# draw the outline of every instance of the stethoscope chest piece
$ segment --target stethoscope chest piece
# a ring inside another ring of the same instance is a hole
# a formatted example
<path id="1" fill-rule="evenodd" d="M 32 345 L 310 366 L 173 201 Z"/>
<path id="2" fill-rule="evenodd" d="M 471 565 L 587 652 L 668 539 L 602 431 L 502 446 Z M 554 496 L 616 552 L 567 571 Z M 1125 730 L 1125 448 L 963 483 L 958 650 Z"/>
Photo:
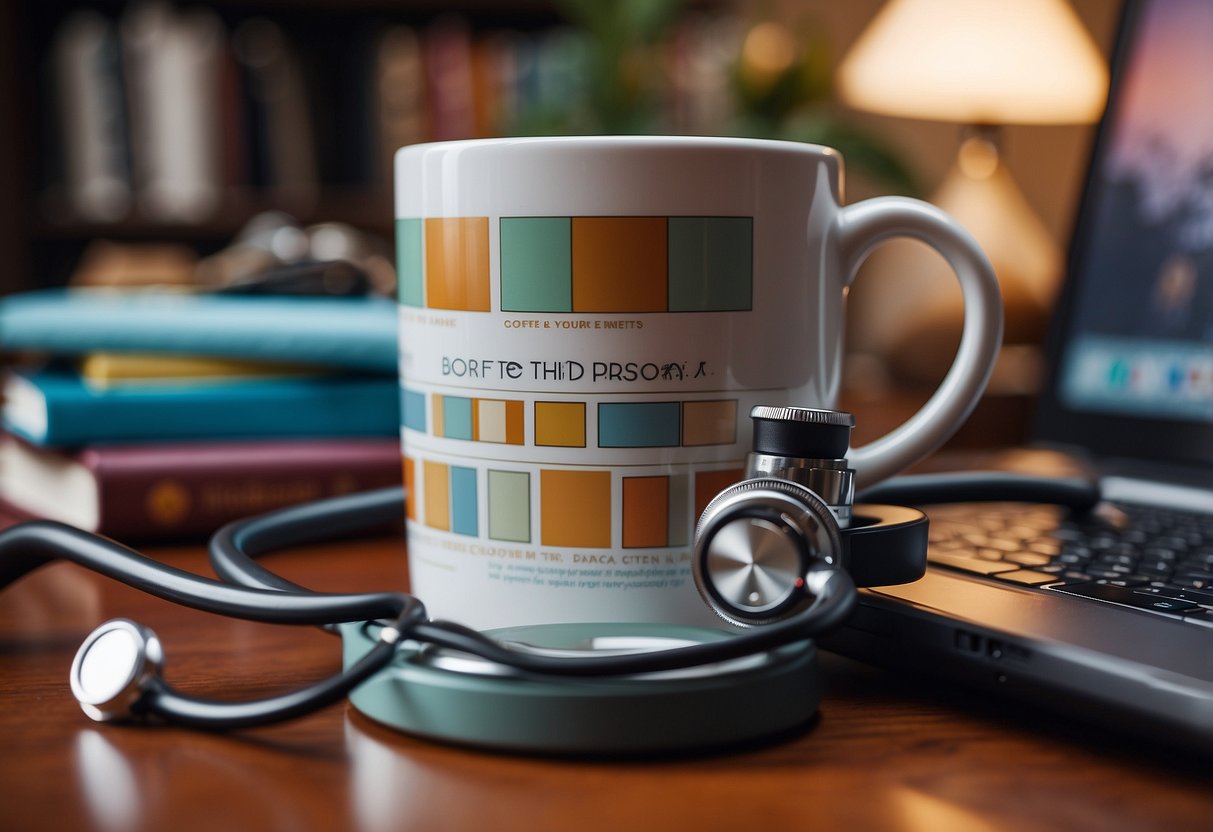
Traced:
<path id="1" fill-rule="evenodd" d="M 132 708 L 143 696 L 148 684 L 159 676 L 163 663 L 163 650 L 157 635 L 148 628 L 129 619 L 117 618 L 106 622 L 95 629 L 77 651 L 70 673 L 70 684 L 73 694 L 86 714 L 97 722 L 128 717 Z"/>
<path id="2" fill-rule="evenodd" d="M 546 754 L 639 754 L 704 751 L 780 736 L 807 725 L 816 714 L 821 696 L 815 646 L 805 641 L 722 662 L 679 670 L 618 677 L 560 678 L 530 674 L 455 651 L 403 645 L 392 663 L 350 694 L 351 703 L 366 717 L 396 729 L 430 739 L 491 749 Z M 496 630 L 487 634 L 517 650 L 556 656 L 580 656 L 643 652 L 727 640 L 735 633 L 673 624 L 607 624 L 534 625 Z M 350 666 L 377 642 L 379 625 L 372 623 L 341 624 L 345 665 Z"/>

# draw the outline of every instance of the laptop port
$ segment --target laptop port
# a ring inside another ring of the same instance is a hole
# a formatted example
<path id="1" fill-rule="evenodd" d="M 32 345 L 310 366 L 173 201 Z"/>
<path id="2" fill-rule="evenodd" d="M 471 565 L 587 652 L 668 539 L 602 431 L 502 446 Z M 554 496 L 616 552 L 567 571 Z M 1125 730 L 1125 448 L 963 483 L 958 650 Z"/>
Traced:
<path id="1" fill-rule="evenodd" d="M 954 647 L 964 652 L 979 654 L 984 652 L 984 640 L 979 634 L 964 630 L 956 630 L 954 638 Z"/>

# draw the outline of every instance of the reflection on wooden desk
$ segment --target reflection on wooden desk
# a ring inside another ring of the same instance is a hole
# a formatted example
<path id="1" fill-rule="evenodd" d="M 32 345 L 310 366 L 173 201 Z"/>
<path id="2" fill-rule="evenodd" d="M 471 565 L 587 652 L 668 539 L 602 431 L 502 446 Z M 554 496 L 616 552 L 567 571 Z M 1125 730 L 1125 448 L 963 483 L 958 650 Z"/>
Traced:
<path id="1" fill-rule="evenodd" d="M 184 610 L 65 564 L 57 563 L 0 592 L 0 799 L 4 829 L 363 830 L 472 828 L 490 825 L 496 830 L 817 828 L 902 829 L 1209 829 L 1213 819 L 1207 764 L 1108 737 L 1092 739 L 1048 716 L 1002 703 L 970 701 L 962 692 L 825 655 L 826 694 L 820 717 L 806 732 L 728 754 L 654 759 L 558 759 L 490 754 L 422 741 L 377 725 L 343 705 L 282 726 L 223 735 L 168 728 L 135 728 L 92 724 L 80 713 L 67 688 L 67 669 L 79 641 L 100 620 L 122 614 L 155 628 L 166 646 L 168 678 L 183 690 L 202 697 L 251 698 L 287 690 L 331 673 L 340 662 L 336 639 L 315 629 L 255 624 Z M 344 591 L 405 586 L 404 544 L 396 537 L 311 547 L 273 561 L 287 577 L 315 589 Z M 171 565 L 210 575 L 201 547 L 157 551 Z"/>

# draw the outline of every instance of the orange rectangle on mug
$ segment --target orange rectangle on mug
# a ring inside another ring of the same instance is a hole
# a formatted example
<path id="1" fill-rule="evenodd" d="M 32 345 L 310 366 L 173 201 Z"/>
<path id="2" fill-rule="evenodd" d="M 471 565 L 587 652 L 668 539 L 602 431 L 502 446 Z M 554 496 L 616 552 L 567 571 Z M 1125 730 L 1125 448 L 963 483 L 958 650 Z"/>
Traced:
<path id="1" fill-rule="evenodd" d="M 541 541 L 542 545 L 596 548 L 609 548 L 611 544 L 611 473 L 606 471 L 557 470 L 545 469 L 540 471 L 540 523 Z"/>
<path id="2" fill-rule="evenodd" d="M 669 514 L 670 480 L 669 476 L 647 476 L 643 477 L 624 477 L 622 481 L 623 522 L 622 527 L 623 547 L 628 548 L 664 547 L 669 545 Z"/>
<path id="3" fill-rule="evenodd" d="M 573 312 L 665 312 L 668 306 L 668 264 L 667 219 L 663 217 L 573 217 L 572 222 L 572 304 Z"/>
<path id="4" fill-rule="evenodd" d="M 461 218 L 426 218 L 425 223 L 425 268 L 426 306 L 430 308 L 470 311 L 490 311 L 489 223 L 487 217 L 465 217 Z"/>
<path id="5" fill-rule="evenodd" d="M 402 457 L 403 463 L 403 479 L 406 497 L 405 504 L 406 518 L 410 520 L 417 520 L 416 506 L 415 473 L 415 465 L 414 460 L 409 456 Z"/>
<path id="6" fill-rule="evenodd" d="M 699 518 L 710 501 L 727 487 L 742 480 L 744 472 L 740 469 L 729 469 L 717 471 L 697 471 L 694 476 L 694 517 Z"/>

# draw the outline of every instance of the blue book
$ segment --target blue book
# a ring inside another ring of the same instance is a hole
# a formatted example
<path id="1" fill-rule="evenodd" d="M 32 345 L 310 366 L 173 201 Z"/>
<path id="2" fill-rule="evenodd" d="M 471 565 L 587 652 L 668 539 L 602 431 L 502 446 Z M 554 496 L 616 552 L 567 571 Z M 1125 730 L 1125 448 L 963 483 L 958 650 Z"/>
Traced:
<path id="1" fill-rule="evenodd" d="M 196 385 L 133 385 L 99 390 L 88 387 L 72 370 L 48 369 L 31 372 L 10 372 L 4 386 L 4 402 L 0 418 L 6 430 L 36 445 L 62 447 L 119 442 L 156 442 L 174 440 L 365 437 L 393 437 L 399 434 L 399 388 L 396 379 L 384 376 L 326 376 L 270 379 Z"/>
<path id="2" fill-rule="evenodd" d="M 395 301 L 380 297 L 328 297 L 250 296 L 156 292 L 51 289 L 14 295 L 0 300 L 0 349 L 36 350 L 56 354 L 75 355 L 101 351 L 188 354 L 279 361 L 393 373 L 397 370 L 397 310 Z"/>

